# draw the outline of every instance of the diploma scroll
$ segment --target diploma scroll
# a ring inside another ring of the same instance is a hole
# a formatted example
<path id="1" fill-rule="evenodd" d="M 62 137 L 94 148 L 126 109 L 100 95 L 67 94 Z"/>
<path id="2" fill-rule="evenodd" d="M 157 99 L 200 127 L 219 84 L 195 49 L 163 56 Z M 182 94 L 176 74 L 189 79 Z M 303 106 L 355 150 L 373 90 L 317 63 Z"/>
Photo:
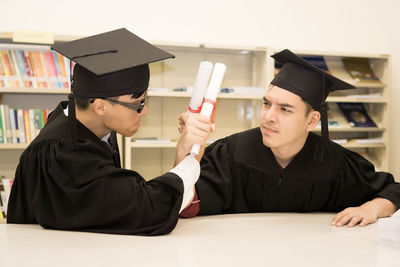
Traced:
<path id="1" fill-rule="evenodd" d="M 202 103 L 207 87 L 211 74 L 213 68 L 213 64 L 211 62 L 207 61 L 200 62 L 200 63 L 197 75 L 194 86 L 192 95 L 189 106 L 189 111 L 193 113 L 199 113 L 200 111 L 199 109 Z"/>
<path id="2" fill-rule="evenodd" d="M 226 65 L 225 65 L 221 63 L 216 63 L 213 70 L 211 78 L 204 101 L 202 107 L 200 114 L 205 116 L 210 117 L 214 108 L 216 99 L 220 89 L 225 73 L 226 69 Z M 200 150 L 200 145 L 198 144 L 194 144 L 191 150 L 191 155 L 194 156 L 198 155 Z"/>

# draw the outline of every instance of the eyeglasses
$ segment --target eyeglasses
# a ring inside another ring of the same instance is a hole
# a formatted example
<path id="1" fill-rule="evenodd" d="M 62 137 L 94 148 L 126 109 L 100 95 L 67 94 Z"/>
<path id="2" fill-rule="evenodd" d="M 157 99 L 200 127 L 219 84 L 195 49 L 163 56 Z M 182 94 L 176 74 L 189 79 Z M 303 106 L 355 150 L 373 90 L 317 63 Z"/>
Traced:
<path id="1" fill-rule="evenodd" d="M 101 98 L 103 99 L 113 103 L 118 104 L 132 110 L 137 111 L 135 112 L 140 113 L 143 111 L 145 104 L 146 100 L 146 96 L 139 104 L 133 103 L 129 103 L 116 100 L 107 98 Z M 92 103 L 96 100 L 95 99 L 93 99 L 89 101 Z"/>
<path id="2" fill-rule="evenodd" d="M 136 111 L 137 113 L 141 113 L 143 110 L 145 105 L 146 99 L 145 97 L 139 104 L 133 103 L 129 103 L 116 100 L 112 99 L 105 98 L 107 99 L 104 100 L 106 100 L 113 103 L 118 104 L 132 110 Z"/>

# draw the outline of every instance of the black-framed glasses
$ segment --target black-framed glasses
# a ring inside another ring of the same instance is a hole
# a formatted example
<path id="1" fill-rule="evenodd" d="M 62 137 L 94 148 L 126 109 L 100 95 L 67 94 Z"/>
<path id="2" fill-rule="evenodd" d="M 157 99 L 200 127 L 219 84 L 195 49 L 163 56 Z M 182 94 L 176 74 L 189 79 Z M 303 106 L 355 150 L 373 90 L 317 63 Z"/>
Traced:
<path id="1" fill-rule="evenodd" d="M 143 110 L 145 105 L 146 99 L 145 97 L 139 104 L 135 103 L 129 103 L 116 100 L 112 99 L 105 98 L 105 100 L 106 100 L 113 103 L 118 104 L 132 110 L 136 111 L 137 113 L 141 113 Z"/>

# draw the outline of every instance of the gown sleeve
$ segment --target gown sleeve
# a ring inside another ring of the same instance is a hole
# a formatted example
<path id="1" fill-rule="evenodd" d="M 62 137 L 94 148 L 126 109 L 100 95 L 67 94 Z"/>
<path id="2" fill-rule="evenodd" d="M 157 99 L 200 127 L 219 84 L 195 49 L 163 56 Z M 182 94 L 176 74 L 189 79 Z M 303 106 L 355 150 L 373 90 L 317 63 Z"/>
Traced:
<path id="1" fill-rule="evenodd" d="M 201 161 L 201 170 L 200 177 L 196 185 L 196 189 L 200 202 L 200 208 L 199 215 L 204 215 L 221 214 L 230 206 L 232 199 L 232 173 L 233 163 L 226 138 L 217 141 L 207 147 Z"/>
<path id="2" fill-rule="evenodd" d="M 392 174 L 385 172 L 375 171 L 374 165 L 358 154 L 349 150 L 344 150 L 343 157 L 343 164 L 339 171 L 339 176 L 336 180 L 337 182 L 332 205 L 334 210 L 341 210 L 347 207 L 352 207 L 361 205 L 367 201 L 371 200 L 377 197 L 385 198 L 389 200 L 398 207 L 400 207 L 400 184 L 395 181 Z"/>
<path id="3" fill-rule="evenodd" d="M 149 181 L 144 180 L 137 172 L 117 167 L 112 156 L 102 147 L 94 145 L 89 142 L 81 142 L 75 152 L 71 151 L 65 142 L 53 141 L 47 141 L 30 146 L 23 154 L 18 165 L 9 203 L 8 223 L 38 223 L 46 228 L 73 230 L 118 234 L 156 235 L 169 233 L 176 225 L 182 200 L 183 188 L 182 180 L 175 174 L 169 172 Z"/>

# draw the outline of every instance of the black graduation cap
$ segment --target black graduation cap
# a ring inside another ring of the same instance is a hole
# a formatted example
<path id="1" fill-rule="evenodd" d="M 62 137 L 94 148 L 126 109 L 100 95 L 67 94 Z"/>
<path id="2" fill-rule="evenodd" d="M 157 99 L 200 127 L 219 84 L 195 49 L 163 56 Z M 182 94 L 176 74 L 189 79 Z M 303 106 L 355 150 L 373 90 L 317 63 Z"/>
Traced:
<path id="1" fill-rule="evenodd" d="M 145 91 L 148 87 L 150 76 L 148 64 L 154 62 L 169 58 L 173 58 L 175 56 L 154 46 L 124 28 L 116 30 L 80 39 L 65 43 L 53 45 L 52 49 L 58 52 L 76 63 L 71 81 L 71 88 L 72 94 L 69 95 L 69 104 L 68 116 L 71 124 L 70 129 L 70 135 L 71 145 L 74 150 L 75 144 L 74 131 L 76 122 L 74 98 L 75 96 L 87 98 L 101 98 L 140 93 Z"/>
<path id="2" fill-rule="evenodd" d="M 323 160 L 323 147 L 327 147 L 329 138 L 328 127 L 327 110 L 325 101 L 329 93 L 336 90 L 356 89 L 356 87 L 335 77 L 323 70 L 313 65 L 287 49 L 282 51 L 271 56 L 276 60 L 284 65 L 271 83 L 272 84 L 289 91 L 299 96 L 309 103 L 313 108 L 321 113 L 321 129 L 323 146 L 320 152 L 316 153 L 316 156 L 319 161 Z"/>
<path id="3" fill-rule="evenodd" d="M 154 46 L 124 28 L 80 39 L 65 43 L 53 45 L 52 48 L 63 55 L 76 63 L 72 80 L 71 89 L 75 96 L 86 97 L 106 97 L 143 92 L 148 88 L 149 78 L 150 77 L 148 64 L 154 62 L 169 58 L 173 58 L 173 55 Z"/>

